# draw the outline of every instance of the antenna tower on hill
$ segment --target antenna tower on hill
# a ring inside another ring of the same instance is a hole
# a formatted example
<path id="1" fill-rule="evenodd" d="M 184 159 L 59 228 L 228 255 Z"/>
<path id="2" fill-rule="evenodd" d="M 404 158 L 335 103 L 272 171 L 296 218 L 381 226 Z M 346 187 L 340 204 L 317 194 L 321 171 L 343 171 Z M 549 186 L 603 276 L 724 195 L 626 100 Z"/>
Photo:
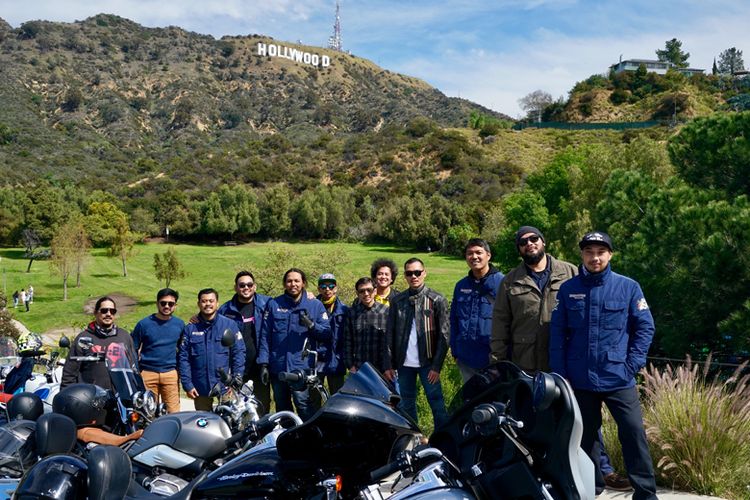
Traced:
<path id="1" fill-rule="evenodd" d="M 337 0 L 336 3 L 336 11 L 334 27 L 334 31 L 333 35 L 329 37 L 329 42 L 328 44 L 329 48 L 338 51 L 343 51 L 342 38 L 341 34 L 340 11 L 339 1 Z"/>

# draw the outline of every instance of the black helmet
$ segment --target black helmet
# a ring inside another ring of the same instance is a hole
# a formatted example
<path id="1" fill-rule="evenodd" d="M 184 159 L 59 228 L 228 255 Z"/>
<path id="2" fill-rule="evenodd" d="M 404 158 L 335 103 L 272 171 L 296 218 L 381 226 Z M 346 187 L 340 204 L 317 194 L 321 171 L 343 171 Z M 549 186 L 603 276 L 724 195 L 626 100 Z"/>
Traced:
<path id="1" fill-rule="evenodd" d="M 45 498 L 53 498 L 57 500 L 75 500 L 86 498 L 87 474 L 88 467 L 85 461 L 77 457 L 59 454 L 45 458 L 32 467 L 23 477 L 19 483 L 14 494 L 14 498 L 25 500 Z"/>
<path id="2" fill-rule="evenodd" d="M 22 419 L 35 421 L 38 417 L 42 415 L 44 411 L 42 400 L 38 395 L 28 392 L 22 392 L 17 394 L 8 402 L 7 407 L 8 418 L 10 421 Z"/>
<path id="3" fill-rule="evenodd" d="M 70 385 L 61 390 L 53 399 L 53 412 L 68 416 L 79 426 L 102 426 L 105 422 L 107 408 L 110 397 L 107 391 L 93 384 L 78 383 Z"/>

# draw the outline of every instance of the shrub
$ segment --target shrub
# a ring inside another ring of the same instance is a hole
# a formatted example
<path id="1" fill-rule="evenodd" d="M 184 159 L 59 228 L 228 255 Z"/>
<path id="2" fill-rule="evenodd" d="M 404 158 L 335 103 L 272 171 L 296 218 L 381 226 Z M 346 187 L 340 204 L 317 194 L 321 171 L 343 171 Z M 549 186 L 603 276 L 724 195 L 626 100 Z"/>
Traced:
<path id="1" fill-rule="evenodd" d="M 748 365 L 747 361 L 737 368 L 731 376 L 725 379 L 715 376 L 709 381 L 710 355 L 701 369 L 688 358 L 685 365 L 674 368 L 668 366 L 662 370 L 651 366 L 644 372 L 645 382 L 644 420 L 658 479 L 664 485 L 701 494 L 740 498 L 747 496 L 750 473 L 750 374 L 741 375 Z"/>

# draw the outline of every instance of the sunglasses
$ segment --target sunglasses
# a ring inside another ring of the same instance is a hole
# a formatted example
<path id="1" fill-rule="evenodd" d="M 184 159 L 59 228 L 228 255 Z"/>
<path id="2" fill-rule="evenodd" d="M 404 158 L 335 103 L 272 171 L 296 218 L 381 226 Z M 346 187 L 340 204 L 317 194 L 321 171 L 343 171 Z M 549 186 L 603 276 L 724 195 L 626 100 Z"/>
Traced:
<path id="1" fill-rule="evenodd" d="M 519 246 L 526 246 L 529 242 L 533 243 L 537 243 L 540 239 L 540 237 L 536 235 L 535 235 L 530 236 L 525 238 L 521 238 L 519 241 Z"/>
<path id="2" fill-rule="evenodd" d="M 412 271 L 405 271 L 404 274 L 407 277 L 420 277 L 424 271 L 425 270 L 414 270 Z"/>
<path id="3" fill-rule="evenodd" d="M 174 307 L 176 303 L 177 302 L 170 301 L 159 301 L 159 305 L 163 307 Z"/>
<path id="4" fill-rule="evenodd" d="M 337 287 L 335 283 L 324 283 L 318 285 L 318 288 L 322 290 L 329 289 L 327 290 L 332 290 Z"/>
<path id="5" fill-rule="evenodd" d="M 113 315 L 117 313 L 117 309 L 115 308 L 101 308 L 97 311 L 101 314 L 106 314 L 110 313 Z"/>
<path id="6" fill-rule="evenodd" d="M 241 289 L 247 288 L 251 288 L 255 285 L 254 284 L 253 282 L 247 282 L 243 283 L 239 283 L 238 282 L 237 287 Z"/>
<path id="7" fill-rule="evenodd" d="M 358 289 L 357 292 L 359 294 L 371 294 L 374 292 L 374 288 L 364 288 L 362 289 Z"/>

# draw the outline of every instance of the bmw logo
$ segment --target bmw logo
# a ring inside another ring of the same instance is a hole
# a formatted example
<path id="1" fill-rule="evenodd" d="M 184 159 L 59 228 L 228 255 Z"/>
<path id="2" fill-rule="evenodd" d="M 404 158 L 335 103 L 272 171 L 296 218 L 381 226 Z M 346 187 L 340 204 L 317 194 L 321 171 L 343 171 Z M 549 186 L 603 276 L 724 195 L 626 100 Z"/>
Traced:
<path id="1" fill-rule="evenodd" d="M 207 427 L 208 423 L 207 419 L 203 418 L 201 418 L 197 420 L 197 426 L 201 428 Z"/>

